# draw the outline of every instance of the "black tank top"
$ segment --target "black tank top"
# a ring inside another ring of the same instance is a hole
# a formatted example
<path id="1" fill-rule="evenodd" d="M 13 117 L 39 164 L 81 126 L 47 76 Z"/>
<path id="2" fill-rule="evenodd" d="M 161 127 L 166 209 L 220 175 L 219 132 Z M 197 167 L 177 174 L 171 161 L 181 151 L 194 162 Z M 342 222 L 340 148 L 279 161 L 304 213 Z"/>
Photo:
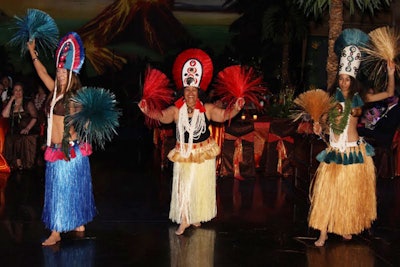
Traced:
<path id="1" fill-rule="evenodd" d="M 195 140 L 194 138 L 193 143 L 198 143 L 202 142 L 206 140 L 210 137 L 210 129 L 209 131 L 210 122 L 205 114 L 205 112 L 201 113 L 200 112 L 200 117 L 201 115 L 205 117 L 206 126 L 206 130 L 205 133 L 201 134 L 199 138 L 200 139 Z M 188 143 L 189 135 L 189 133 L 187 132 L 184 133 L 185 143 Z M 189 122 L 191 122 L 191 119 L 193 118 L 189 118 Z"/>

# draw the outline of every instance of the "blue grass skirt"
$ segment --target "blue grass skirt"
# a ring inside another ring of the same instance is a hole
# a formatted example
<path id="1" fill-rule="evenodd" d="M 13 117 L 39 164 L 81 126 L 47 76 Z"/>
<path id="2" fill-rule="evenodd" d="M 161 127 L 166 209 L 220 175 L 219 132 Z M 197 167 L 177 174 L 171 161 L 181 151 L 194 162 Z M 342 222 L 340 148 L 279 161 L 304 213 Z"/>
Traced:
<path id="1" fill-rule="evenodd" d="M 82 154 L 78 143 L 71 145 L 70 149 L 75 151 L 76 156 L 67 161 L 66 160 L 46 161 L 45 184 L 45 193 L 44 206 L 42 215 L 42 219 L 45 225 L 48 229 L 60 232 L 65 232 L 70 231 L 93 220 L 97 212 L 95 205 L 93 193 L 89 157 Z M 61 148 L 55 148 L 49 147 L 47 149 L 58 150 Z"/>

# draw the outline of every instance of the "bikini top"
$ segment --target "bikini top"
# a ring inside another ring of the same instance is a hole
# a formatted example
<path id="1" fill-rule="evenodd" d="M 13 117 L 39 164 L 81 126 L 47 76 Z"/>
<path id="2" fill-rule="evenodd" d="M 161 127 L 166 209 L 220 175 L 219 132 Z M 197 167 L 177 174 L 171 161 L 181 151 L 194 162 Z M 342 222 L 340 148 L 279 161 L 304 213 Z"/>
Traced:
<path id="1" fill-rule="evenodd" d="M 63 99 L 61 99 L 56 102 L 56 103 L 53 110 L 53 114 L 61 116 L 65 116 L 66 115 L 66 111 Z M 46 102 L 46 113 L 49 113 L 52 99 L 52 97 L 49 97 Z"/>

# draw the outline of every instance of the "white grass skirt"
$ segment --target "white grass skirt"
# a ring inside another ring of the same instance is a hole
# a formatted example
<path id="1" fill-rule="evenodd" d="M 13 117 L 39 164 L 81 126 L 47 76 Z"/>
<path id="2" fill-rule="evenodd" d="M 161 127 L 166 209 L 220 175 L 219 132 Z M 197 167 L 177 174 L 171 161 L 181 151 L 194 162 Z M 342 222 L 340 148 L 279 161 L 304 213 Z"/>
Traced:
<path id="1" fill-rule="evenodd" d="M 169 217 L 173 222 L 180 223 L 185 218 L 187 223 L 189 224 L 208 221 L 214 218 L 217 214 L 216 197 L 216 163 L 215 158 L 199 163 L 189 163 L 175 162 L 173 169 L 173 181 Z"/>

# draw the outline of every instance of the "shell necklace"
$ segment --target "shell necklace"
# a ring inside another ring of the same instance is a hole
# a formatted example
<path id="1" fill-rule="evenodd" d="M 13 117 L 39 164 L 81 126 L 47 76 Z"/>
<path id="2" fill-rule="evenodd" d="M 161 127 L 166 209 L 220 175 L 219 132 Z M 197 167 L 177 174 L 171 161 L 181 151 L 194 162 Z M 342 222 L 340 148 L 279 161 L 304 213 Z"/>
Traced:
<path id="1" fill-rule="evenodd" d="M 178 122 L 176 128 L 178 141 L 181 145 L 180 146 L 180 152 L 183 158 L 188 158 L 192 150 L 193 140 L 198 140 L 201 134 L 205 133 L 206 129 L 206 124 L 204 116 L 200 116 L 200 112 L 199 109 L 194 109 L 193 114 L 191 120 L 189 120 L 188 113 L 188 108 L 186 102 L 179 110 L 179 117 Z M 185 133 L 186 131 L 189 135 L 188 141 L 187 145 L 184 145 L 185 141 Z"/>

